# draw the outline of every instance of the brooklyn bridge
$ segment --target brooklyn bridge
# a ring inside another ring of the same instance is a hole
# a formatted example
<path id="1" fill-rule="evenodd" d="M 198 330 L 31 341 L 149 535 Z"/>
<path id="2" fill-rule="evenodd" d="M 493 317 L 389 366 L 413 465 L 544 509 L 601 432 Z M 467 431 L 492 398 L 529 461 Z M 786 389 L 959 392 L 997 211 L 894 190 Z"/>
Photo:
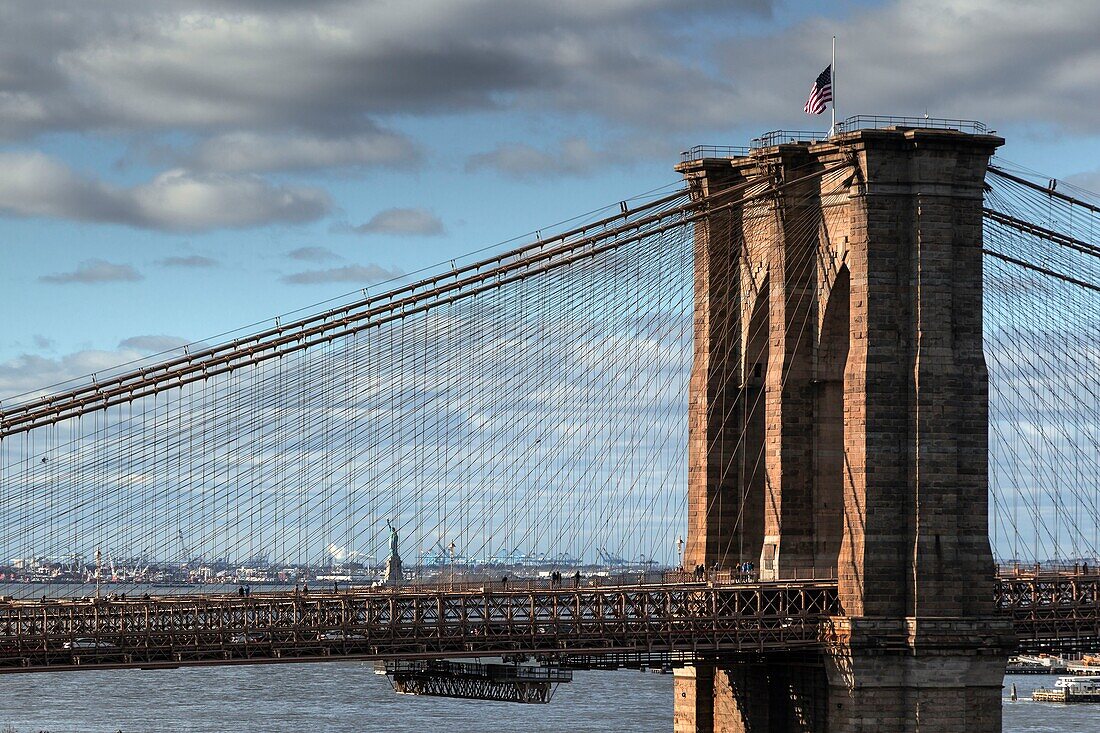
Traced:
<path id="1" fill-rule="evenodd" d="M 457 259 L 380 292 L 367 291 L 199 344 L 0 402 L 0 556 L 25 565 L 39 558 L 98 557 L 93 575 L 46 599 L 32 582 L 0 603 L 0 672 L 368 660 L 526 658 L 546 667 L 665 664 L 674 666 L 676 731 L 1000 731 L 1004 664 L 1017 651 L 1065 653 L 1100 649 L 1100 205 L 1089 195 L 993 157 L 1004 139 L 974 121 L 855 116 L 830 136 L 792 131 L 768 132 L 744 148 L 699 146 L 683 154 L 675 184 L 541 231 L 520 247 Z M 205 592 L 200 584 L 166 596 L 135 585 L 126 594 L 96 594 L 109 555 L 197 570 L 203 565 L 246 566 L 259 556 L 278 567 L 334 566 L 389 556 L 385 582 Z M 549 574 L 475 577 L 458 560 L 502 554 L 523 547 Z M 636 573 L 573 574 L 598 554 L 638 559 Z M 443 561 L 425 578 L 408 572 L 414 548 L 434 550 Z"/>

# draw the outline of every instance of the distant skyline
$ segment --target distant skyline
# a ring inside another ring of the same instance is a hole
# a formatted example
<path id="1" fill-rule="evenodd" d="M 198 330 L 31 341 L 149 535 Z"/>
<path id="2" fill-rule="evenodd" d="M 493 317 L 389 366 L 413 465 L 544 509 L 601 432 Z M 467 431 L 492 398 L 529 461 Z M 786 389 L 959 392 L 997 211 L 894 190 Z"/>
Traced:
<path id="1" fill-rule="evenodd" d="M 980 119 L 1008 139 L 1003 158 L 1100 191 L 1100 49 L 1095 42 L 1100 6 L 1085 1 L 1041 4 L 1010 0 L 850 0 L 827 4 L 773 0 L 615 0 L 607 1 L 423 0 L 417 3 L 346 0 L 172 0 L 154 5 L 133 0 L 0 5 L 0 281 L 7 315 L 0 341 L 0 398 L 214 335 L 467 253 L 675 181 L 678 151 L 700 144 L 740 145 L 769 128 L 826 130 L 830 113 L 813 118 L 801 112 L 811 85 L 829 58 L 830 37 L 837 35 L 836 93 L 839 118 L 861 113 Z"/>

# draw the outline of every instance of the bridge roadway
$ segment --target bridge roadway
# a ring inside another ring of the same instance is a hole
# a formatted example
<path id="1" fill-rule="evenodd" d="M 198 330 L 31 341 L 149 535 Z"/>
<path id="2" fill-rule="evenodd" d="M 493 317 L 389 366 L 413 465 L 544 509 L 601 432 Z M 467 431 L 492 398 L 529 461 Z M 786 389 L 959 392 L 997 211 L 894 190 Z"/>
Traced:
<path id="1" fill-rule="evenodd" d="M 172 668 L 181 666 L 329 661 L 343 659 L 454 658 L 519 654 L 580 657 L 735 656 L 739 654 L 814 649 L 827 644 L 829 617 L 839 613 L 835 582 L 817 580 L 762 583 L 665 582 L 656 584 L 573 587 L 568 578 L 561 588 L 513 583 L 507 587 L 412 587 L 399 590 L 352 589 L 344 592 L 165 596 L 119 600 L 7 600 L 0 605 L 0 672 L 17 672 L 119 668 Z M 1013 620 L 1021 650 L 1061 652 L 1100 648 L 1100 575 L 1064 574 L 1001 577 L 996 591 L 999 612 Z"/>

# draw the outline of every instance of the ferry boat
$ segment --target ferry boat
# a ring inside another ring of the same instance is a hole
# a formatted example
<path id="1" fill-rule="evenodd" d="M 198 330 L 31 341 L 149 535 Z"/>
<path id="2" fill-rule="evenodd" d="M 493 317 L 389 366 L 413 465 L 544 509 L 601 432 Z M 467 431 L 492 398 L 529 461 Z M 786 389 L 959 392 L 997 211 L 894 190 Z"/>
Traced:
<path id="1" fill-rule="evenodd" d="M 1100 675 L 1086 676 L 1071 676 L 1060 676 L 1054 684 L 1053 689 L 1037 689 L 1032 694 L 1032 700 L 1037 701 L 1073 703 L 1082 703 L 1087 702 L 1100 703 Z"/>
<path id="2" fill-rule="evenodd" d="M 1042 674 L 1046 675 L 1055 674 L 1064 674 L 1069 670 L 1066 662 L 1060 658 L 1044 654 L 1039 656 L 1021 655 L 1010 657 L 1006 669 L 1006 674 Z"/>

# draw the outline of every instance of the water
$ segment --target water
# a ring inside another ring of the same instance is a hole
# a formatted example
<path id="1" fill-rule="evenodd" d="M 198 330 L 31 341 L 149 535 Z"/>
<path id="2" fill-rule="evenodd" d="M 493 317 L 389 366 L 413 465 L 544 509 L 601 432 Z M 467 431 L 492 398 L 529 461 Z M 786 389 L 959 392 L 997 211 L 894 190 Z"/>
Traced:
<path id="1" fill-rule="evenodd" d="M 348 662 L 318 664 L 224 667 L 154 671 L 111 671 L 0 676 L 0 730 L 9 725 L 20 733 L 48 730 L 52 733 L 220 733 L 231 732 L 298 733 L 361 733 L 374 731 L 398 733 L 498 733 L 521 730 L 525 733 L 576 732 L 670 733 L 672 729 L 672 676 L 631 671 L 575 673 L 574 683 L 561 685 L 549 705 L 525 705 L 395 695 L 384 677 L 375 675 L 371 664 Z M 1006 677 L 1003 730 L 1007 733 L 1062 733 L 1100 730 L 1100 705 L 1064 705 L 1030 702 L 1030 691 L 1038 686 L 1050 686 L 1056 678 L 1043 676 Z M 1012 682 L 1016 683 L 1020 701 L 1007 700 Z"/>
<path id="2" fill-rule="evenodd" d="M 1014 675 L 1005 677 L 1003 712 L 1004 733 L 1089 733 L 1100 731 L 1100 704 L 1065 704 L 1032 702 L 1030 698 L 1031 692 L 1038 687 L 1051 688 L 1058 676 L 1040 675 Z M 1019 699 L 1015 702 L 1009 699 L 1013 683 L 1016 687 Z"/>
<path id="3" fill-rule="evenodd" d="M 528 705 L 396 695 L 385 677 L 374 674 L 372 663 L 335 662 L 315 664 L 199 668 L 156 671 L 109 671 L 85 673 L 52 673 L 0 676 L 0 729 L 9 724 L 20 733 L 48 730 L 52 733 L 181 733 L 255 732 L 274 733 L 359 733 L 378 731 L 398 733 L 481 733 L 567 731 L 605 733 L 610 730 L 669 733 L 672 729 L 672 676 L 631 671 L 574 673 L 574 682 L 560 685 L 549 705 Z"/>

